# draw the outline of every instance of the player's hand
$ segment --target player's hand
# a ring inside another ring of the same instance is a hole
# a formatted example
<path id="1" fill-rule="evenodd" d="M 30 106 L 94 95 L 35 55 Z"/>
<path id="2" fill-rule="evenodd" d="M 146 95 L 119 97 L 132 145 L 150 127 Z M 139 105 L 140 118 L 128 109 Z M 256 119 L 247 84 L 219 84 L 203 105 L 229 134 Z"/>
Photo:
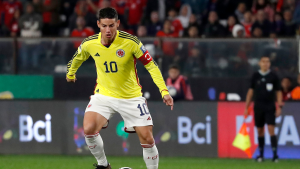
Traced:
<path id="1" fill-rule="evenodd" d="M 77 80 L 76 76 L 75 79 L 69 79 L 66 75 L 66 78 L 67 82 L 71 82 L 75 83 L 76 79 Z M 75 76 L 75 75 L 74 74 L 74 76 Z"/>
<path id="2" fill-rule="evenodd" d="M 244 115 L 246 117 L 248 117 L 250 114 L 249 109 L 247 108 L 245 108 Z"/>
<path id="3" fill-rule="evenodd" d="M 163 101 L 167 106 L 171 106 L 171 110 L 173 110 L 173 104 L 174 106 L 173 99 L 170 95 L 166 95 L 163 97 Z"/>
<path id="4" fill-rule="evenodd" d="M 280 116 L 282 111 L 281 107 L 278 107 L 276 110 L 275 116 L 278 117 Z"/>

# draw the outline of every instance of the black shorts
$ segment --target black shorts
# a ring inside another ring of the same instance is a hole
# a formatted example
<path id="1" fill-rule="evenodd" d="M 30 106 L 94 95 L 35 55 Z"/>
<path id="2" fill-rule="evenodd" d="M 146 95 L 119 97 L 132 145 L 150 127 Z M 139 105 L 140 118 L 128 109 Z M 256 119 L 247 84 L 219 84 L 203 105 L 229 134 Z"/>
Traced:
<path id="1" fill-rule="evenodd" d="M 276 117 L 275 118 L 276 108 L 274 104 L 270 105 L 263 105 L 259 104 L 254 106 L 254 112 L 255 126 L 261 128 L 262 126 L 263 128 L 265 124 L 271 125 L 275 125 L 275 121 Z"/>

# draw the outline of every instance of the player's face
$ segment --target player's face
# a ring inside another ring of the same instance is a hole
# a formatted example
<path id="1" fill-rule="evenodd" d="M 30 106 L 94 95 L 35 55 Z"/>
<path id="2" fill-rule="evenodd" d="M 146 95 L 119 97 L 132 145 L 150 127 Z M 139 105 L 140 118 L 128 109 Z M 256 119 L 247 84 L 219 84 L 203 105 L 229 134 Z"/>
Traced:
<path id="1" fill-rule="evenodd" d="M 174 80 L 179 76 L 180 72 L 178 69 L 171 68 L 173 69 L 170 69 L 168 73 L 169 73 L 169 77 L 173 80 Z"/>
<path id="2" fill-rule="evenodd" d="M 120 23 L 120 20 L 106 18 L 104 19 L 100 19 L 100 22 L 98 19 L 97 23 L 98 27 L 99 27 L 103 38 L 110 39 L 114 38 L 115 36 Z"/>
<path id="3" fill-rule="evenodd" d="M 262 57 L 259 63 L 259 65 L 261 69 L 261 70 L 265 71 L 269 70 L 271 65 L 270 60 L 268 57 Z"/>

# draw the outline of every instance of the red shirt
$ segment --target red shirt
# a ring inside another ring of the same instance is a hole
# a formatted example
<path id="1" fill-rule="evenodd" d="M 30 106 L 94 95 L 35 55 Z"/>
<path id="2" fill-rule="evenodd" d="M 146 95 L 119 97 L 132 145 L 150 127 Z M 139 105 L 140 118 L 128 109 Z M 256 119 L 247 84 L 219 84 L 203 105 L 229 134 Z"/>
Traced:
<path id="1" fill-rule="evenodd" d="M 146 4 L 146 0 L 127 0 L 126 7 L 127 8 L 129 9 L 128 18 L 128 24 L 131 25 L 137 25 L 140 21 L 143 14 L 143 8 L 144 8 Z"/>
<path id="2" fill-rule="evenodd" d="M 22 10 L 22 6 L 21 2 L 17 1 L 16 1 L 12 3 L 7 2 L 3 2 L 3 6 L 4 18 L 4 23 L 9 29 L 11 24 L 11 23 L 14 16 L 14 14 L 16 10 L 20 10 L 20 11 Z"/>
<path id="3" fill-rule="evenodd" d="M 50 23 L 51 19 L 51 12 L 43 12 L 43 22 L 46 23 Z M 51 4 L 51 0 L 44 0 L 44 5 L 46 6 Z"/>
<path id="4" fill-rule="evenodd" d="M 95 34 L 93 29 L 89 27 L 87 27 L 81 30 L 77 29 L 75 29 L 73 30 L 71 34 L 71 37 L 84 37 L 93 36 L 91 35 Z M 77 48 L 80 46 L 81 42 L 82 41 L 75 41 L 74 43 L 74 47 Z"/>
<path id="5" fill-rule="evenodd" d="M 252 23 L 248 24 L 250 23 L 243 23 L 243 25 L 245 29 L 245 36 L 247 37 L 251 37 L 251 31 Z"/>
<path id="6" fill-rule="evenodd" d="M 178 37 L 180 32 L 183 31 L 184 28 L 183 27 L 180 21 L 181 20 L 175 19 L 172 23 L 173 28 L 174 30 L 174 34 L 177 34 L 176 38 L 177 37 Z"/>
<path id="7" fill-rule="evenodd" d="M 175 42 L 169 41 L 171 40 L 165 40 L 167 41 L 163 41 L 162 45 L 162 49 L 165 55 L 171 56 L 175 56 L 175 53 L 174 46 L 177 46 L 177 43 Z M 174 32 L 175 33 L 166 34 L 166 33 L 162 31 L 158 31 L 156 35 L 158 37 L 178 37 L 178 34 Z"/>

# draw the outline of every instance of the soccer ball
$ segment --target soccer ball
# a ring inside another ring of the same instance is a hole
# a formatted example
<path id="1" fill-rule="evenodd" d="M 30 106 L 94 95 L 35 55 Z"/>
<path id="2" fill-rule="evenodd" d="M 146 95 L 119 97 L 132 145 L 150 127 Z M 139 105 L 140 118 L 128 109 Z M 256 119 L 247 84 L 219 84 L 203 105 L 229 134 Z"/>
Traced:
<path id="1" fill-rule="evenodd" d="M 122 169 L 133 169 L 129 167 L 121 167 L 123 168 L 119 168 Z"/>

